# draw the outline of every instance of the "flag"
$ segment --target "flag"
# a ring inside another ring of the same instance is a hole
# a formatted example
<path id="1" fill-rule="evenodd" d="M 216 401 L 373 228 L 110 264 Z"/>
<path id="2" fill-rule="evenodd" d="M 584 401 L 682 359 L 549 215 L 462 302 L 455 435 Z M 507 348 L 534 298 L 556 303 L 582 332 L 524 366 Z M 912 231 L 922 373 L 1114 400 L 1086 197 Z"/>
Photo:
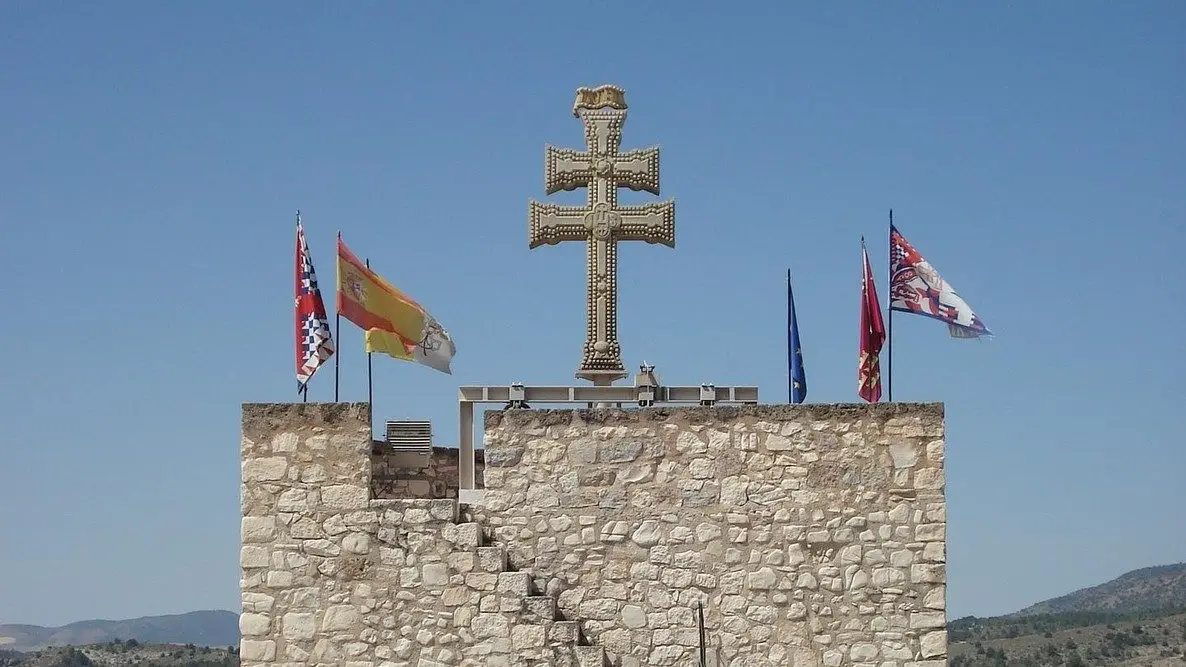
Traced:
<path id="1" fill-rule="evenodd" d="M 977 338 L 992 335 L 983 322 L 970 307 L 901 234 L 891 222 L 890 239 L 891 283 L 890 288 L 890 310 L 912 313 L 933 318 L 947 323 L 950 335 L 956 338 Z"/>
<path id="2" fill-rule="evenodd" d="M 396 359 L 415 362 L 451 375 L 451 361 L 457 350 L 448 332 L 417 302 L 393 286 L 358 259 L 344 243 L 339 234 L 337 270 L 337 306 L 339 314 L 366 331 L 365 344 L 367 352 L 382 352 Z"/>
<path id="3" fill-rule="evenodd" d="M 858 369 L 858 395 L 867 402 L 874 403 L 881 398 L 881 381 L 879 369 L 879 355 L 885 340 L 886 334 L 880 310 L 880 305 L 866 248 L 862 238 L 862 253 L 864 261 L 860 317 L 860 349 Z"/>
<path id="4" fill-rule="evenodd" d="M 788 343 L 789 377 L 790 383 L 789 396 L 791 403 L 803 403 L 807 394 L 807 386 L 800 343 L 799 334 L 790 277 L 790 272 L 788 269 L 787 278 L 788 314 Z"/>
<path id="5" fill-rule="evenodd" d="M 303 228 L 298 213 L 296 226 L 295 299 L 296 374 L 298 382 L 298 393 L 307 390 L 307 383 L 312 376 L 335 352 L 326 313 Z"/>

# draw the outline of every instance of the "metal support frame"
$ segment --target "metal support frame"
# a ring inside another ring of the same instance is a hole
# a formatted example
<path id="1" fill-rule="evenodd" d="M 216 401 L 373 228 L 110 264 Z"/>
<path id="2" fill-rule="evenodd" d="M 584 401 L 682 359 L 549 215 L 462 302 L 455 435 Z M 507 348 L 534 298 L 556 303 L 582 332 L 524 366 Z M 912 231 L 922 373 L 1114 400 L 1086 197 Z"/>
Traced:
<path id="1" fill-rule="evenodd" d="M 653 367 L 644 366 L 637 377 L 635 386 L 526 386 L 520 383 L 503 386 L 463 386 L 459 388 L 459 488 L 465 490 L 475 489 L 476 483 L 474 436 L 474 404 L 479 403 L 502 403 L 509 409 L 530 409 L 530 404 L 549 404 L 584 403 L 589 406 L 613 404 L 620 407 L 622 403 L 632 403 L 644 407 L 667 403 L 711 406 L 719 403 L 758 404 L 758 387 L 703 385 L 697 386 L 661 386 L 653 372 Z"/>

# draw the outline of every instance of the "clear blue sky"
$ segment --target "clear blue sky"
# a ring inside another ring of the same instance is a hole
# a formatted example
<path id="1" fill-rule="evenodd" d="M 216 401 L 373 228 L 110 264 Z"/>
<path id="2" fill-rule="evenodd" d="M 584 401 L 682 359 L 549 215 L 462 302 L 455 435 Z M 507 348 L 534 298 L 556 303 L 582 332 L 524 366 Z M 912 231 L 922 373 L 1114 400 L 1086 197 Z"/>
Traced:
<path id="1" fill-rule="evenodd" d="M 296 400 L 292 353 L 293 212 L 301 208 L 322 284 L 332 280 L 334 233 L 432 310 L 458 341 L 455 376 L 376 358 L 376 418 L 431 418 L 441 443 L 455 443 L 457 384 L 570 384 L 583 339 L 583 246 L 527 248 L 527 201 L 543 197 L 544 145 L 580 146 L 582 129 L 569 111 L 576 86 L 613 82 L 625 87 L 631 107 L 624 147 L 662 146 L 662 196 L 677 199 L 677 249 L 635 244 L 621 249 L 621 335 L 627 363 L 654 362 L 667 383 L 758 384 L 765 402 L 785 402 L 784 274 L 792 268 L 811 402 L 855 402 L 861 234 L 867 235 L 877 275 L 885 276 L 887 209 L 905 234 L 999 335 L 993 341 L 952 341 L 940 323 L 895 315 L 895 400 L 947 403 L 950 609 L 952 616 L 999 614 L 1142 566 L 1186 560 L 1183 352 L 1186 219 L 1186 5 L 1171 0 L 1130 3 L 1069 1 L 1039 3 L 692 3 L 502 4 L 282 3 L 25 2 L 0 4 L 0 302 L 9 318 L 0 339 L 7 356 L 0 378 L 0 621 L 44 624 L 238 606 L 240 403 Z M 366 397 L 361 331 L 342 326 L 343 400 Z M 327 369 L 312 381 L 311 400 L 332 400 L 333 373 Z"/>

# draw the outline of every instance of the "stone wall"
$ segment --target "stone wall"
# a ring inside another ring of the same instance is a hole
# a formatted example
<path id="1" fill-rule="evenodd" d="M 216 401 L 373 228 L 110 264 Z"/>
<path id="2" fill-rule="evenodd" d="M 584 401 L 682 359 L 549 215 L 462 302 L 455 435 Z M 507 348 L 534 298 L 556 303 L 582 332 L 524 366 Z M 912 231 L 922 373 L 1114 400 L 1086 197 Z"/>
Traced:
<path id="1" fill-rule="evenodd" d="M 511 567 L 531 572 L 536 586 L 557 596 L 562 616 L 582 620 L 582 630 L 620 665 L 695 665 L 698 652 L 697 603 L 703 604 L 708 636 L 720 664 L 939 667 L 946 664 L 944 450 L 942 405 L 883 404 L 872 406 L 773 406 L 581 411 L 511 411 L 486 413 L 486 501 L 470 511 L 496 542 L 507 545 Z"/>
<path id="2" fill-rule="evenodd" d="M 382 442 L 376 442 L 372 454 L 372 495 L 376 498 L 457 498 L 459 486 L 458 448 L 433 447 L 429 455 L 420 455 L 392 452 Z M 484 450 L 478 449 L 475 453 L 475 475 L 477 488 L 483 488 Z"/>
<path id="3" fill-rule="evenodd" d="M 373 457 L 367 404 L 244 404 L 242 432 L 242 665 L 367 667 L 557 665 L 695 665 L 698 642 L 694 605 L 703 603 L 712 665 L 939 667 L 946 664 L 942 406 L 937 405 L 775 406 L 618 410 L 533 410 L 486 413 L 486 491 L 480 504 L 460 506 L 456 499 L 376 498 L 371 485 Z"/>
<path id="4" fill-rule="evenodd" d="M 365 404 L 300 404 L 244 404 L 242 419 L 242 474 L 240 659 L 243 666 L 400 667 L 547 665 L 601 666 L 605 660 L 602 648 L 583 644 L 578 623 L 556 617 L 556 599 L 535 593 L 527 573 L 509 571 L 503 546 L 483 546 L 478 525 L 460 522 L 457 499 L 372 499 L 370 485 L 371 447 L 369 406 Z"/>

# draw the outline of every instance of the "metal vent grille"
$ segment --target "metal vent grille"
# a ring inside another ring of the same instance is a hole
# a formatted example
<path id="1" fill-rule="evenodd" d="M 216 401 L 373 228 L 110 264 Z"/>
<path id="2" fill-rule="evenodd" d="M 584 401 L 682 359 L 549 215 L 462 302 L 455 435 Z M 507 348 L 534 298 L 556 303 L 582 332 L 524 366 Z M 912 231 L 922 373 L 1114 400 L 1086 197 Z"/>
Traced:
<path id="1" fill-rule="evenodd" d="M 386 441 L 391 451 L 429 454 L 432 449 L 432 436 L 431 421 L 386 421 Z"/>

